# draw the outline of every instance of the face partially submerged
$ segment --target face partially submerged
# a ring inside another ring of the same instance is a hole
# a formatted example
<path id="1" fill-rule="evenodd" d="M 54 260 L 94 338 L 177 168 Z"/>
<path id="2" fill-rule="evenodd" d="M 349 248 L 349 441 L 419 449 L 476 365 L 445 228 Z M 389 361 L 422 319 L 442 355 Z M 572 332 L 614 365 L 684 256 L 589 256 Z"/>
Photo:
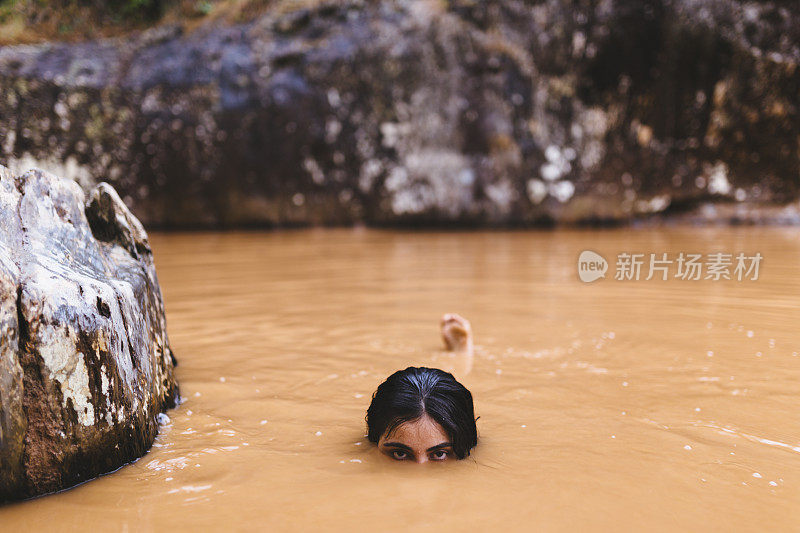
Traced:
<path id="1" fill-rule="evenodd" d="M 389 433 L 382 435 L 378 443 L 379 450 L 386 455 L 396 460 L 423 463 L 430 461 L 442 461 L 455 458 L 449 437 L 442 427 L 427 414 L 421 417 L 401 424 Z"/>
<path id="2" fill-rule="evenodd" d="M 396 460 L 420 463 L 466 458 L 477 444 L 477 432 L 472 395 L 453 375 L 440 369 L 424 367 L 408 367 L 389 376 L 375 391 L 366 416 L 368 440 L 376 445 L 382 453 Z"/>

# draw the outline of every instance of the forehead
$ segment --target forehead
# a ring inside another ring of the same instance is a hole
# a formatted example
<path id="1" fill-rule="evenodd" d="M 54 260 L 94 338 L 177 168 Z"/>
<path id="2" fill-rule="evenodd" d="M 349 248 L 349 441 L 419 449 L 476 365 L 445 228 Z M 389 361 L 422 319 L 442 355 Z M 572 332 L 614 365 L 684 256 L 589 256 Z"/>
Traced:
<path id="1" fill-rule="evenodd" d="M 423 451 L 430 447 L 435 446 L 448 441 L 449 437 L 442 427 L 431 418 L 426 415 L 421 418 L 403 423 L 396 427 L 391 433 L 384 435 L 380 440 L 387 441 L 399 442 L 408 446 L 417 451 Z"/>

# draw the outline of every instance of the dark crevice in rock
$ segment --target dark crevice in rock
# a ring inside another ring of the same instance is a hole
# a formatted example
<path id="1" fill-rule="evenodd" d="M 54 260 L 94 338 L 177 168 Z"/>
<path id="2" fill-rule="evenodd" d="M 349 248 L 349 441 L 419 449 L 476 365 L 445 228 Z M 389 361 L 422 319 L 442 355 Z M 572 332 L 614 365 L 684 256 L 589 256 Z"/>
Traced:
<path id="1" fill-rule="evenodd" d="M 93 235 L 98 241 L 110 243 L 121 243 L 132 255 L 136 256 L 136 247 L 131 245 L 125 233 L 116 221 L 107 218 L 101 215 L 98 209 L 93 207 L 94 203 L 86 208 L 85 213 L 91 230 Z"/>
<path id="2" fill-rule="evenodd" d="M 23 177 L 22 176 L 18 176 L 13 179 L 15 187 L 20 194 L 24 194 L 24 189 L 25 181 Z"/>
<path id="3" fill-rule="evenodd" d="M 174 368 L 178 366 L 178 361 L 173 350 L 171 348 L 167 348 L 169 352 L 170 357 Z"/>
<path id="4" fill-rule="evenodd" d="M 143 243 L 139 242 L 135 242 L 135 248 L 139 255 L 152 255 L 152 252 L 150 248 Z"/>
<path id="5" fill-rule="evenodd" d="M 102 316 L 106 318 L 110 318 L 111 314 L 110 313 L 110 309 L 107 303 L 106 303 L 98 296 L 96 300 L 96 304 L 98 311 Z"/>
<path id="6" fill-rule="evenodd" d="M 18 353 L 23 353 L 28 339 L 29 337 L 28 324 L 24 317 L 22 305 L 22 288 L 20 285 L 17 289 L 16 305 L 18 329 Z"/>
<path id="7" fill-rule="evenodd" d="M 126 347 L 126 342 L 122 340 L 122 350 L 123 352 L 127 351 L 129 358 L 134 369 L 138 371 L 138 362 L 133 352 L 131 340 L 128 333 L 129 329 L 128 321 L 125 312 L 123 302 L 121 296 L 116 294 L 121 318 L 123 322 L 126 340 L 127 340 L 127 350 Z"/>
<path id="8" fill-rule="evenodd" d="M 105 184 L 101 184 L 92 194 L 84 210 L 90 228 L 94 237 L 99 241 L 107 243 L 120 245 L 128 251 L 134 259 L 139 259 L 143 256 L 150 257 L 152 253 L 145 233 L 139 222 L 128 211 L 113 189 Z"/>

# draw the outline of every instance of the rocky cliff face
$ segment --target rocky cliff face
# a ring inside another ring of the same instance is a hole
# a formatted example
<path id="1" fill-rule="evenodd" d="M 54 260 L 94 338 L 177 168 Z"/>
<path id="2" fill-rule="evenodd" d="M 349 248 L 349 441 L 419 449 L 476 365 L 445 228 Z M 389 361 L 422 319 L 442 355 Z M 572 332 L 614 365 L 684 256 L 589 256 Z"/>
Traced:
<path id="1" fill-rule="evenodd" d="M 37 163 L 70 175 L 87 189 L 100 180 L 110 181 L 144 222 L 166 227 L 329 224 L 406 224 L 521 225 L 586 222 L 613 222 L 689 212 L 708 219 L 770 219 L 797 222 L 800 168 L 800 69 L 800 14 L 791 1 L 695 0 L 506 1 L 344 2 L 266 15 L 239 27 L 205 26 L 189 34 L 167 26 L 122 40 L 0 48 L 0 159 L 19 169 Z"/>
<path id="2" fill-rule="evenodd" d="M 158 414 L 175 404 L 178 392 L 173 373 L 174 363 L 167 336 L 163 304 L 146 233 L 108 184 L 99 184 L 86 199 L 82 189 L 74 182 L 36 170 L 17 176 L 0 166 L 0 390 L 0 501 L 24 498 L 65 488 L 112 470 L 146 453 L 158 432 Z"/>

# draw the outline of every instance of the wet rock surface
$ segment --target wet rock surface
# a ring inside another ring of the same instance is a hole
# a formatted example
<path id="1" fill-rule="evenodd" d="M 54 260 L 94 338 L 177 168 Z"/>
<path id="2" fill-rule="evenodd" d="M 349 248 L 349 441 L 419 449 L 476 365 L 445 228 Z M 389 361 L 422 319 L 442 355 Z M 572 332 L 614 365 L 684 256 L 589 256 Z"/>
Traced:
<path id="1" fill-rule="evenodd" d="M 167 336 L 164 309 L 147 235 L 110 186 L 101 182 L 87 197 L 77 183 L 35 169 L 19 176 L 0 166 L 0 374 L 0 502 L 25 498 L 66 488 L 112 470 L 146 453 L 158 432 L 158 414 L 175 404 L 178 390 L 173 374 L 174 361 Z"/>
<path id="2" fill-rule="evenodd" d="M 798 97 L 800 86 L 800 14 L 792 2 L 723 0 L 486 1 L 455 0 L 451 2 L 340 2 L 267 15 L 238 26 L 207 25 L 190 33 L 164 26 L 127 39 L 0 48 L 0 160 L 19 170 L 35 164 L 74 178 L 87 190 L 100 180 L 111 182 L 136 215 L 147 224 L 164 227 L 290 226 L 312 224 L 446 224 L 468 226 L 611 222 L 679 216 L 702 220 L 799 222 L 800 128 Z"/>

